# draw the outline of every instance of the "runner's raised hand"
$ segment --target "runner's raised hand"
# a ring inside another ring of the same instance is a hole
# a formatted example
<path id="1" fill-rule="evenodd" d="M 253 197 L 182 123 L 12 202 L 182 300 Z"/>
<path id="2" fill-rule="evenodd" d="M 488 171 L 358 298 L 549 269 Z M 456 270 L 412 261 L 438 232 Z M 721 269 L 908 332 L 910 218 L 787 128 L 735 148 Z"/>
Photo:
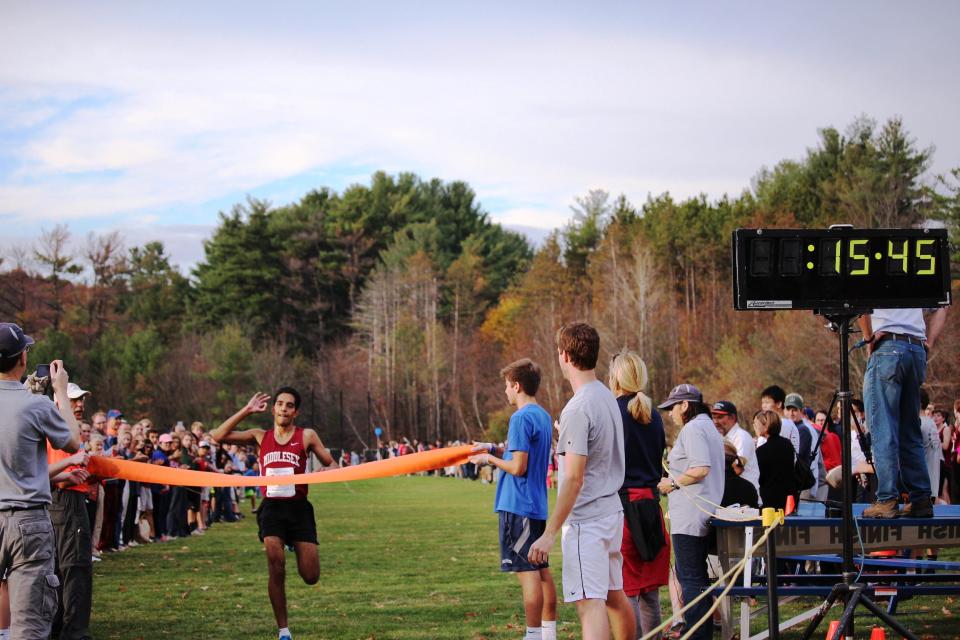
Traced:
<path id="1" fill-rule="evenodd" d="M 268 411 L 269 405 L 270 395 L 262 392 L 258 392 L 249 400 L 245 408 L 248 413 L 260 413 Z"/>

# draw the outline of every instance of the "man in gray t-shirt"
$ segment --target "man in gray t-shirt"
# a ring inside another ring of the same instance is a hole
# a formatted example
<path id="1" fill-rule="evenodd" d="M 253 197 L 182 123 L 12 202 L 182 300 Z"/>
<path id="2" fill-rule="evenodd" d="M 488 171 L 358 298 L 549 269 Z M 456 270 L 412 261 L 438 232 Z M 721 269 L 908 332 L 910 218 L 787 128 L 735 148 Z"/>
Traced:
<path id="1" fill-rule="evenodd" d="M 562 531 L 562 572 L 563 594 L 565 602 L 575 602 L 584 637 L 606 637 L 612 625 L 614 638 L 634 638 L 636 633 L 634 613 L 623 591 L 621 546 L 624 523 L 618 491 L 623 482 L 625 466 L 622 420 L 618 404 L 611 391 L 596 379 L 595 369 L 599 353 L 599 336 L 595 329 L 583 323 L 563 325 L 557 334 L 558 360 L 564 378 L 570 382 L 574 395 L 561 414 L 557 453 L 562 457 L 559 491 L 554 511 L 546 523 L 545 532 L 530 548 L 529 560 L 539 564 L 546 562 L 557 533 Z"/>
<path id="2" fill-rule="evenodd" d="M 558 455 L 573 453 L 587 457 L 582 488 L 566 523 L 573 523 L 622 512 L 622 505 L 618 493 L 623 481 L 625 467 L 622 416 L 613 393 L 597 379 L 578 388 L 573 397 L 564 408 L 560 417 L 560 429 L 557 450 Z M 563 473 L 559 481 L 563 483 Z"/>
<path id="3" fill-rule="evenodd" d="M 45 397 L 32 394 L 20 382 L 27 369 L 27 351 L 34 341 L 15 324 L 0 322 L 0 574 L 6 573 L 11 614 L 10 636 L 15 638 L 45 640 L 50 636 L 52 621 L 57 609 L 57 589 L 59 583 L 55 570 L 54 532 L 47 510 L 51 497 L 46 445 L 48 440 L 54 448 L 75 452 L 80 446 L 79 428 L 73 416 L 67 392 L 68 376 L 60 360 L 50 363 L 50 378 L 59 407 Z"/>

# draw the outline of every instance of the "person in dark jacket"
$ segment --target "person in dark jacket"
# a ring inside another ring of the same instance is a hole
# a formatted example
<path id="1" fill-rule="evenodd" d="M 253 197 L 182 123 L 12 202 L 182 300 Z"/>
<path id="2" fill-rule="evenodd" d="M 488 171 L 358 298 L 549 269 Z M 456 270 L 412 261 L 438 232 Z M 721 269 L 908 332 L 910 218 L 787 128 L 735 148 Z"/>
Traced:
<path id="1" fill-rule="evenodd" d="M 625 477 L 619 494 L 624 507 L 624 531 L 621 547 L 624 591 L 634 611 L 637 623 L 638 636 L 645 635 L 661 624 L 659 588 L 668 583 L 670 564 L 670 545 L 656 487 L 663 475 L 662 463 L 666 442 L 663 420 L 644 391 L 648 383 L 648 373 L 644 361 L 634 351 L 621 351 L 612 357 L 608 384 L 617 399 L 623 421 L 625 458 Z"/>
<path id="2" fill-rule="evenodd" d="M 721 506 L 728 506 L 737 505 L 759 509 L 759 503 L 757 491 L 753 484 L 741 477 L 744 467 L 744 460 L 737 455 L 736 447 L 730 441 L 724 441 L 725 466 L 725 474 L 724 493 L 721 502 Z"/>
<path id="3" fill-rule="evenodd" d="M 797 493 L 794 475 L 794 449 L 791 443 L 780 435 L 781 421 L 780 416 L 774 412 L 760 410 L 754 417 L 754 429 L 759 437 L 766 438 L 766 442 L 757 448 L 757 459 L 760 470 L 759 489 L 762 506 L 778 509 L 785 509 L 788 496 Z"/>

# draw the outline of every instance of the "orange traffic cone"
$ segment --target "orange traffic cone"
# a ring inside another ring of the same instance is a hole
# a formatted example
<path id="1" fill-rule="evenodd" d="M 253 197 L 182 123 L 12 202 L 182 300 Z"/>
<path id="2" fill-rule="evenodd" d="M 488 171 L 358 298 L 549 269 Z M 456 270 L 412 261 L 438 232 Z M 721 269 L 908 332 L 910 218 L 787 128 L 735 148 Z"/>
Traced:
<path id="1" fill-rule="evenodd" d="M 794 512 L 796 507 L 795 500 L 793 495 L 789 495 L 786 500 L 786 504 L 784 512 L 785 515 L 789 515 Z"/>
<path id="2" fill-rule="evenodd" d="M 834 620 L 829 623 L 829 627 L 826 636 L 825 640 L 833 640 L 836 634 L 837 630 L 839 626 L 839 620 Z"/>
<path id="3" fill-rule="evenodd" d="M 885 640 L 885 629 L 878 626 L 874 626 L 871 631 L 870 640 Z"/>

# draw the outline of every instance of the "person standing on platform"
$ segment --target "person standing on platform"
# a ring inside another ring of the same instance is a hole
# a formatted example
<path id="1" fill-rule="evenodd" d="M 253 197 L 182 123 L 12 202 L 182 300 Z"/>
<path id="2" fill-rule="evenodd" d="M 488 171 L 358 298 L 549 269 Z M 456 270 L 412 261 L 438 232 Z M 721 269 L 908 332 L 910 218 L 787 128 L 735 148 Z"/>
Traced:
<path id="1" fill-rule="evenodd" d="M 872 452 L 877 482 L 876 501 L 864 511 L 863 517 L 884 518 L 907 516 L 917 518 L 933 517 L 930 480 L 926 467 L 920 423 L 920 386 L 925 381 L 928 350 L 933 348 L 946 322 L 947 308 L 937 308 L 931 315 L 928 328 L 921 309 L 876 309 L 873 314 L 861 316 L 859 322 L 864 339 L 868 344 L 869 359 L 864 380 L 864 402 L 871 435 Z M 904 484 L 910 501 L 902 511 L 898 510 L 898 479 Z"/>

